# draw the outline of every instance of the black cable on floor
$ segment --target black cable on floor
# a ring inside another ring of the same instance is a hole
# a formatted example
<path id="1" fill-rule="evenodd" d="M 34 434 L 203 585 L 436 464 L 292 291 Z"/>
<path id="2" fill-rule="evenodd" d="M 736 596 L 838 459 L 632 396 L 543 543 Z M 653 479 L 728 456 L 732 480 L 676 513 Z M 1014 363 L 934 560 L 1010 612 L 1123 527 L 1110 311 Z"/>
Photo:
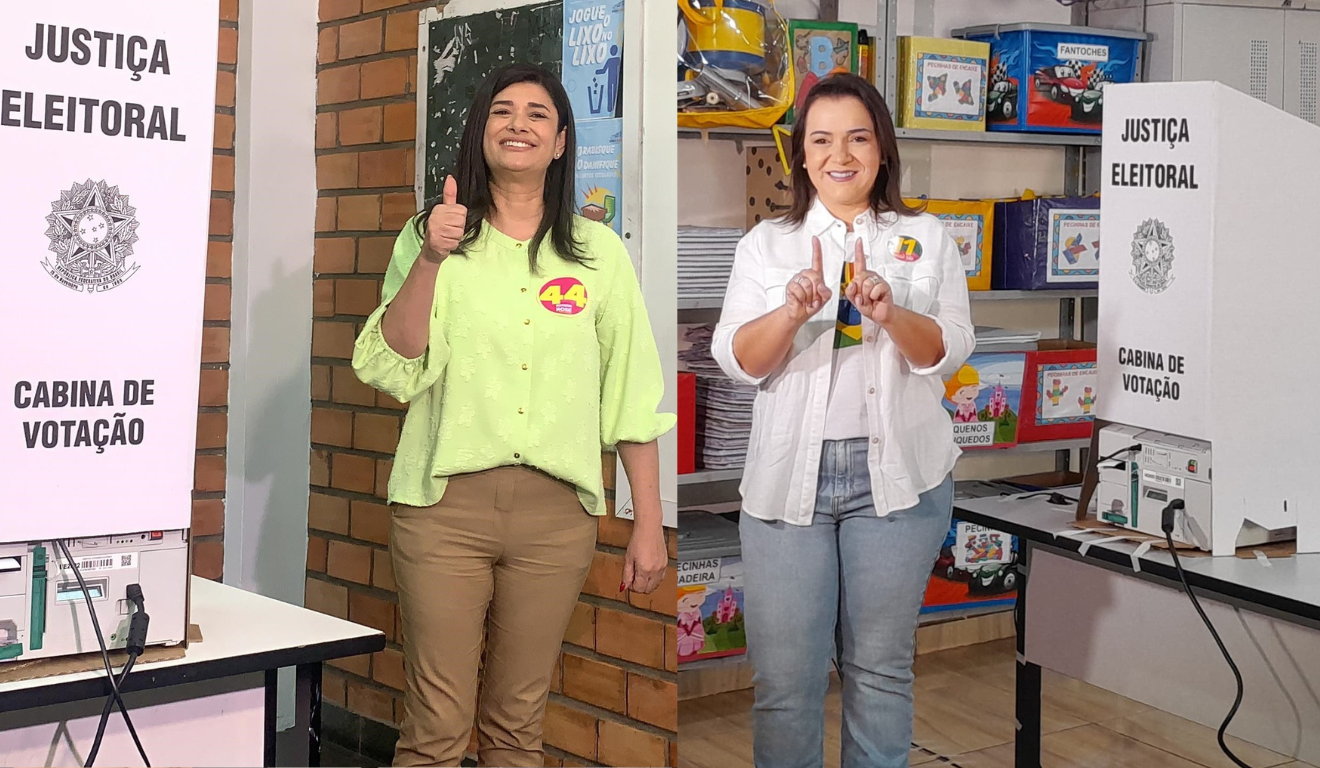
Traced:
<path id="1" fill-rule="evenodd" d="M 1163 509 L 1161 522 L 1167 545 L 1171 554 L 1180 580 L 1194 607 L 1213 638 L 1233 674 L 1236 684 L 1236 697 L 1227 715 L 1218 729 L 1217 738 L 1220 749 L 1238 768 L 1252 768 L 1233 753 L 1226 743 L 1225 738 L 1226 730 L 1238 711 L 1244 696 L 1244 684 L 1240 671 L 1212 623 L 1203 609 L 1188 582 L 1172 537 L 1175 516 L 1178 511 L 1185 511 L 1185 501 L 1176 498 Z"/>

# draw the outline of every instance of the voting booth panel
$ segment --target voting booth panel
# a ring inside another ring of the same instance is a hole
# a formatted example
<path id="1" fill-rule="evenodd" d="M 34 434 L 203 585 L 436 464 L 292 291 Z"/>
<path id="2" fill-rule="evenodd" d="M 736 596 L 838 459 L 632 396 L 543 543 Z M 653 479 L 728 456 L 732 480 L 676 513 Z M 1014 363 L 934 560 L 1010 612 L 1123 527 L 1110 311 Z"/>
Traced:
<path id="1" fill-rule="evenodd" d="M 0 370 L 0 556 L 0 657 L 15 658 L 98 650 L 81 589 L 55 541 L 64 541 L 82 568 L 111 647 L 123 647 L 123 633 L 110 637 L 128 614 L 123 582 L 140 584 L 153 617 L 149 642 L 183 642 L 186 626 L 187 530 L 190 525 L 210 198 L 218 0 L 190 3 L 185 14 L 167 0 L 146 0 L 126 6 L 76 0 L 57 4 L 10 4 L 0 40 L 0 65 L 6 76 L 0 99 L 0 150 L 9 183 L 0 186 L 0 230 L 5 234 L 0 314 L 6 337 Z"/>
<path id="2" fill-rule="evenodd" d="M 1320 315 L 1311 293 L 1320 275 L 1314 239 L 1304 225 L 1320 208 L 1320 129 L 1226 86 L 1209 82 L 1123 85 L 1110 89 L 1103 143 L 1102 232 L 1109 264 L 1100 276 L 1097 419 L 1166 434 L 1176 445 L 1160 449 L 1161 467 L 1147 467 L 1132 481 L 1155 499 L 1179 497 L 1193 481 L 1211 483 L 1213 530 L 1195 532 L 1193 544 L 1231 555 L 1242 527 L 1279 533 L 1295 526 L 1299 552 L 1320 551 L 1320 516 L 1311 501 L 1309 446 L 1320 425 L 1320 412 L 1308 406 L 1309 384 L 1320 380 L 1320 359 L 1298 344 L 1298 335 L 1316 327 Z M 1199 471 L 1188 440 L 1210 444 L 1215 475 Z"/>

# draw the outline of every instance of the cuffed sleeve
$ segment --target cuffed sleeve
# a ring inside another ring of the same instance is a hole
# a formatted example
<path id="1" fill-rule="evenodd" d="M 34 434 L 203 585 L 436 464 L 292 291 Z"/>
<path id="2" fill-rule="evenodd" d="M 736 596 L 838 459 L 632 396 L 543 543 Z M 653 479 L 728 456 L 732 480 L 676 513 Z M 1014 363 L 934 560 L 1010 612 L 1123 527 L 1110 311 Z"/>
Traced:
<path id="1" fill-rule="evenodd" d="M 636 274 L 622 242 L 611 231 L 609 254 L 600 254 L 600 260 L 613 270 L 608 292 L 596 321 L 601 363 L 600 402 L 601 446 L 609 449 L 620 442 L 649 443 L 670 431 L 676 424 L 676 415 L 658 411 L 664 392 L 664 377 L 657 347 Z"/>
<path id="2" fill-rule="evenodd" d="M 936 375 L 942 377 L 952 376 L 969 358 L 975 347 L 975 335 L 970 313 L 969 296 L 964 269 L 955 244 L 941 226 L 938 251 L 941 268 L 941 279 L 935 303 L 930 312 L 925 314 L 936 322 L 941 331 L 944 351 L 943 357 L 931 366 L 911 369 L 914 375 Z"/>
<path id="3" fill-rule="evenodd" d="M 763 283 L 763 263 L 758 239 L 760 234 L 755 229 L 743 237 L 738 243 L 720 318 L 712 337 L 712 356 L 723 372 L 733 380 L 753 386 L 759 385 L 766 377 L 753 376 L 743 369 L 734 352 L 734 336 L 743 325 L 764 315 L 768 310 L 766 287 Z"/>
<path id="4" fill-rule="evenodd" d="M 438 302 L 433 302 L 429 325 L 429 341 L 426 349 L 419 358 L 409 359 L 399 354 L 385 341 L 381 325 L 386 312 L 420 253 L 421 243 L 410 220 L 397 238 L 382 289 L 382 303 L 369 317 L 355 343 L 352 366 L 360 381 L 406 404 L 436 384 L 450 358 L 450 350 L 444 336 L 444 323 L 438 312 Z"/>

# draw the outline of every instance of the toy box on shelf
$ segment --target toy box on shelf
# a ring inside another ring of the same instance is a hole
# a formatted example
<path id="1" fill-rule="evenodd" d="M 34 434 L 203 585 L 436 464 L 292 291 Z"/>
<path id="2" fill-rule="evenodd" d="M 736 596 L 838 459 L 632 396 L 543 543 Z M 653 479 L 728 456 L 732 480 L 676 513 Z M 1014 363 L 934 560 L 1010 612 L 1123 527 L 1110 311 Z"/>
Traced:
<path id="1" fill-rule="evenodd" d="M 817 82 L 834 73 L 857 73 L 859 69 L 859 30 L 857 25 L 852 23 L 796 19 L 789 19 L 788 24 L 788 33 L 795 86 L 795 105 L 786 113 L 785 121 L 791 124 L 808 94 Z"/>
<path id="2" fill-rule="evenodd" d="M 677 474 L 689 474 L 695 472 L 696 410 L 696 374 L 680 372 L 677 376 L 678 380 Z"/>
<path id="3" fill-rule="evenodd" d="M 994 203 L 990 201 L 928 200 L 906 200 L 912 206 L 924 205 L 926 211 L 940 219 L 957 246 L 966 272 L 969 290 L 976 291 L 991 290 L 991 273 Z"/>
<path id="4" fill-rule="evenodd" d="M 986 125 L 988 130 L 1100 134 L 1104 91 L 1110 83 L 1131 83 L 1137 79 L 1141 43 L 1147 36 L 1143 33 L 1061 25 L 1024 23 L 976 26 L 955 30 L 953 36 L 990 45 L 989 83 L 986 101 Z"/>
<path id="5" fill-rule="evenodd" d="M 1011 606 L 1015 601 L 1018 576 L 1014 568 L 1017 557 L 1017 542 L 1014 536 L 955 518 L 952 521 L 929 580 L 920 613 L 929 614 L 981 607 Z M 955 500 L 996 496 L 1016 491 L 1012 488 L 995 482 L 961 481 L 956 484 Z"/>
<path id="6" fill-rule="evenodd" d="M 898 38 L 898 125 L 904 128 L 985 131 L 989 45 L 984 43 L 949 39 L 902 36 Z"/>
<path id="7" fill-rule="evenodd" d="M 978 328 L 976 350 L 959 370 L 945 380 L 943 405 L 953 421 L 954 438 L 957 445 L 964 449 L 1008 448 L 1017 445 L 1027 353 L 1035 349 L 1038 334 L 1021 335 L 996 329 Z"/>
<path id="8" fill-rule="evenodd" d="M 743 574 L 738 527 L 736 523 L 706 511 L 682 512 L 678 538 L 679 557 L 677 569 L 677 659 L 679 663 L 739 655 L 746 652 L 746 637 L 743 610 Z"/>
<path id="9" fill-rule="evenodd" d="M 1088 342 L 1066 339 L 1040 341 L 1037 351 L 1027 353 L 1022 412 L 1018 432 L 1019 443 L 1037 442 L 1050 440 L 1084 438 L 1090 435 L 1093 422 L 1093 411 L 1098 392 L 1095 345 Z"/>
<path id="10" fill-rule="evenodd" d="M 992 287 L 996 290 L 1037 290 L 1094 289 L 1098 286 L 1100 243 L 1100 200 L 1098 196 L 1086 197 L 1039 197 L 995 203 L 994 254 L 992 258 Z"/>

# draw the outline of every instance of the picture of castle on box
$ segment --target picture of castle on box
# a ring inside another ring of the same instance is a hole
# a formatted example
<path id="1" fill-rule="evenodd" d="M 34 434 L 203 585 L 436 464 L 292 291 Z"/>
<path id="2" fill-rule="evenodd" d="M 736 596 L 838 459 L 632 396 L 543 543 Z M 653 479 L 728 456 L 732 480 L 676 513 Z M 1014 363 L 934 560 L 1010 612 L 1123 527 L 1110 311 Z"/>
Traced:
<path id="1" fill-rule="evenodd" d="M 1016 444 L 1025 362 L 1025 353 L 976 353 L 951 377 L 945 380 L 945 396 L 943 404 L 953 420 L 955 441 L 961 448 L 986 448 L 1011 446 Z"/>
<path id="2" fill-rule="evenodd" d="M 746 635 L 743 609 L 742 570 L 740 557 L 724 557 L 711 561 L 717 564 L 700 583 L 681 583 L 678 588 L 677 655 L 679 663 L 741 654 L 746 652 Z"/>

